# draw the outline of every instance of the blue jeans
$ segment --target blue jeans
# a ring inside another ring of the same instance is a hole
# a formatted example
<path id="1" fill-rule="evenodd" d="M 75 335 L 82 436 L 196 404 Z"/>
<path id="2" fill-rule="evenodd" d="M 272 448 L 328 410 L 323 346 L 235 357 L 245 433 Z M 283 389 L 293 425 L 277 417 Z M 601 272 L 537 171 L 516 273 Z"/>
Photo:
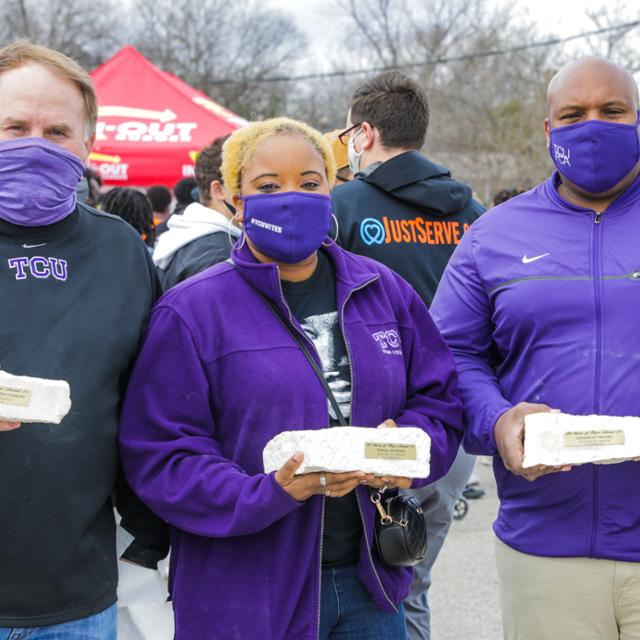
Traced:
<path id="1" fill-rule="evenodd" d="M 356 575 L 356 566 L 341 566 L 322 569 L 321 585 L 320 640 L 407 640 L 407 635 L 404 611 L 401 603 L 397 605 L 398 613 L 386 613 L 377 609 L 369 593 Z"/>
<path id="2" fill-rule="evenodd" d="M 60 624 L 42 627 L 12 628 L 0 628 L 0 640 L 116 640 L 116 604 L 100 613 L 80 619 Z"/>

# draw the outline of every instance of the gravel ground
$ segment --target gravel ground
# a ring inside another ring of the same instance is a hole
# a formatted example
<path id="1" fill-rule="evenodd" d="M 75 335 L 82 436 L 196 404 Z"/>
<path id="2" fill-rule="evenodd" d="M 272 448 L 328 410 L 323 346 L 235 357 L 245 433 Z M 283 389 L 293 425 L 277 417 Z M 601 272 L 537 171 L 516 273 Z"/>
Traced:
<path id="1" fill-rule="evenodd" d="M 483 498 L 469 501 L 469 511 L 464 519 L 454 522 L 433 570 L 433 581 L 429 597 L 432 614 L 432 629 L 431 640 L 501 640 L 501 622 L 498 595 L 498 586 L 494 555 L 494 536 L 491 526 L 497 512 L 498 502 L 490 459 L 482 458 L 477 462 L 475 471 L 486 493 Z"/>

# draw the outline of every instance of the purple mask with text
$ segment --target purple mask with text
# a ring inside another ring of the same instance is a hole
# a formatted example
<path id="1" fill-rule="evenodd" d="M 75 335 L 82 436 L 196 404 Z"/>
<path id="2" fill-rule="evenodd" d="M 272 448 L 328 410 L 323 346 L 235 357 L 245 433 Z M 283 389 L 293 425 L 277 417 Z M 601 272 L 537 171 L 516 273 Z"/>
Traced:
<path id="1" fill-rule="evenodd" d="M 37 137 L 32 138 L 22 138 L 0 142 L 0 219 L 16 225 L 33 227 L 49 225 L 61 221 L 76 209 L 76 189 L 84 171 L 84 165 L 77 156 L 57 145 Z"/>
<path id="2" fill-rule="evenodd" d="M 590 193 L 600 193 L 608 191 L 621 181 L 634 167 L 640 159 L 640 143 L 638 135 L 640 114 L 635 124 L 624 124 L 598 120 L 589 120 L 566 126 L 551 129 L 549 152 L 558 171 L 572 183 Z"/>
<path id="3" fill-rule="evenodd" d="M 244 206 L 243 227 L 248 237 L 257 248 L 267 256 L 283 263 L 293 264 L 301 261 L 316 252 L 329 233 L 331 224 L 331 199 L 328 195 L 300 192 L 283 192 L 272 194 L 257 194 L 243 197 Z"/>

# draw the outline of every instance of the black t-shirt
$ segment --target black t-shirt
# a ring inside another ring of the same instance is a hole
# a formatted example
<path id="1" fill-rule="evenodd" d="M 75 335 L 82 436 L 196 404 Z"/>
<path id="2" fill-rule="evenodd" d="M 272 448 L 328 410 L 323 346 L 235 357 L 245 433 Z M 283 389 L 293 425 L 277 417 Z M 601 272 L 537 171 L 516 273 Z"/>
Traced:
<path id="1" fill-rule="evenodd" d="M 282 282 L 283 292 L 292 312 L 301 324 L 306 334 L 312 341 L 320 357 L 325 378 L 337 400 L 343 415 L 348 421 L 351 414 L 351 379 L 347 351 L 338 318 L 334 269 L 328 257 L 322 252 L 318 252 L 319 261 L 317 269 L 309 279 L 301 282 Z M 359 555 L 359 544 L 362 532 L 362 523 L 354 491 L 343 497 L 327 499 L 325 505 L 325 518 L 323 544 L 323 565 L 355 563 Z M 330 426 L 338 426 L 337 417 L 329 403 Z"/>

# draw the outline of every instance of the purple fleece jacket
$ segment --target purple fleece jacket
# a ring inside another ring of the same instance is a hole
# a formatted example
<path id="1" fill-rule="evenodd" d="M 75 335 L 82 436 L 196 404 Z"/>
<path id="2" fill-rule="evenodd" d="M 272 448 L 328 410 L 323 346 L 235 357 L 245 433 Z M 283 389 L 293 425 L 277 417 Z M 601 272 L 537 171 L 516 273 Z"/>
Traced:
<path id="1" fill-rule="evenodd" d="M 494 467 L 501 505 L 494 529 L 500 539 L 519 551 L 542 556 L 576 556 L 640 562 L 640 500 L 634 493 L 640 482 L 640 462 L 603 465 L 584 464 L 566 472 L 549 474 L 531 482 L 506 470 L 496 450 L 493 429 L 499 416 L 518 402 L 544 403 L 568 413 L 640 416 L 638 381 L 640 373 L 640 178 L 602 214 L 567 203 L 556 191 L 557 173 L 546 182 L 484 214 L 464 237 L 446 269 L 431 310 L 456 358 L 466 419 L 465 447 L 469 452 L 494 456 Z"/>
<path id="2" fill-rule="evenodd" d="M 124 468 L 133 489 L 172 527 L 171 590 L 176 616 L 176 640 L 317 640 L 319 622 L 321 543 L 324 497 L 315 496 L 302 503 L 293 500 L 262 467 L 262 451 L 267 442 L 280 431 L 328 427 L 328 400 L 308 361 L 257 291 L 274 300 L 306 340 L 284 301 L 276 265 L 257 263 L 246 247 L 232 253 L 234 264 L 221 263 L 169 291 L 156 305 L 125 401 L 120 438 Z M 338 311 L 352 364 L 352 420 L 355 425 L 374 427 L 389 417 L 402 426 L 418 425 L 432 438 L 431 476 L 414 483 L 419 486 L 443 476 L 454 459 L 462 431 L 462 417 L 453 358 L 418 296 L 405 281 L 377 262 L 348 253 L 334 245 L 325 249 L 336 269 Z M 363 486 L 357 492 L 365 526 L 357 572 L 379 609 L 390 612 L 406 597 L 412 577 L 409 569 L 383 567 L 372 550 L 375 510 Z M 389 349 L 383 335 L 400 336 L 401 348 Z"/>

